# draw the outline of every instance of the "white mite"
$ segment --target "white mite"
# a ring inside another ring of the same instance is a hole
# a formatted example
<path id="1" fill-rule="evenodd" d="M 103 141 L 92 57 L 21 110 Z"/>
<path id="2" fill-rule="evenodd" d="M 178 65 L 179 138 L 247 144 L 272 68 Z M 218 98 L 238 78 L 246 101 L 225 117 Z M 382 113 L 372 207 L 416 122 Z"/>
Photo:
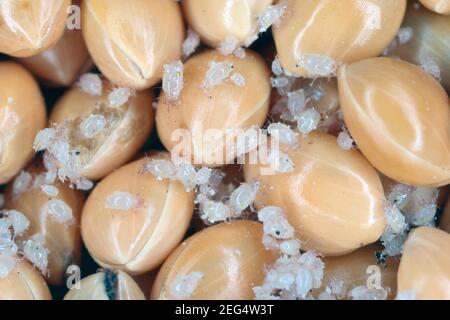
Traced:
<path id="1" fill-rule="evenodd" d="M 48 261 L 48 257 L 49 251 L 44 245 L 44 238 L 40 235 L 34 235 L 31 239 L 24 241 L 23 246 L 23 253 L 25 257 L 32 263 L 43 273 L 47 272 Z"/>
<path id="2" fill-rule="evenodd" d="M 91 139 L 95 137 L 97 135 L 102 132 L 102 131 L 105 127 L 107 123 L 107 122 L 106 118 L 102 115 L 98 114 L 91 114 L 80 123 L 80 130 L 84 138 Z"/>
<path id="3" fill-rule="evenodd" d="M 131 89 L 124 87 L 118 87 L 120 88 L 115 88 L 109 93 L 108 98 L 108 102 L 109 106 L 113 108 L 117 108 L 123 105 L 128 102 L 128 101 L 133 94 L 133 92 Z"/>
<path id="4" fill-rule="evenodd" d="M 303 68 L 306 72 L 308 76 L 319 77 L 330 77 L 336 74 L 337 67 L 337 63 L 332 58 L 319 54 L 302 54 L 299 58 L 297 63 L 298 67 Z"/>
<path id="5" fill-rule="evenodd" d="M 269 6 L 262 12 L 258 18 L 259 26 L 259 32 L 264 32 L 268 29 L 273 25 L 277 26 L 280 22 L 287 9 L 287 5 L 285 4 L 277 4 L 279 5 L 275 5 Z"/>
<path id="6" fill-rule="evenodd" d="M 300 132 L 304 134 L 307 134 L 317 129 L 319 123 L 321 119 L 321 117 L 320 113 L 313 108 L 310 108 L 301 113 L 297 118 L 297 125 Z"/>
<path id="7" fill-rule="evenodd" d="M 268 133 L 276 139 L 279 140 L 280 143 L 285 144 L 290 146 L 294 146 L 295 145 L 297 141 L 295 132 L 288 126 L 282 123 L 273 123 L 268 126 Z"/>
<path id="8" fill-rule="evenodd" d="M 273 73 L 277 76 L 280 76 L 284 74 L 284 70 L 278 57 L 273 60 L 271 68 Z"/>
<path id="9" fill-rule="evenodd" d="M 187 34 L 187 36 L 183 44 L 182 48 L 184 57 L 188 57 L 192 55 L 196 50 L 200 44 L 200 38 L 198 34 L 194 31 L 192 29 L 188 29 Z"/>
<path id="10" fill-rule="evenodd" d="M 176 172 L 176 168 L 174 164 L 170 161 L 168 160 L 153 160 L 145 166 L 145 170 L 149 172 L 154 176 L 160 181 L 164 179 L 174 179 Z"/>
<path id="11" fill-rule="evenodd" d="M 210 222 L 213 223 L 224 221 L 231 217 L 231 209 L 227 206 L 221 202 L 211 201 L 212 200 L 207 200 L 200 203 L 201 218 Z"/>
<path id="12" fill-rule="evenodd" d="M 127 192 L 123 192 L 115 191 L 106 199 L 105 207 L 108 209 L 119 210 L 125 210 L 123 211 L 134 209 L 138 207 L 140 202 L 138 198 L 134 195 Z"/>
<path id="13" fill-rule="evenodd" d="M 54 141 L 56 134 L 56 130 L 51 128 L 47 128 L 38 132 L 37 136 L 36 134 L 35 140 L 33 146 L 34 150 L 37 152 L 47 149 L 52 143 Z"/>
<path id="14" fill-rule="evenodd" d="M 7 212 L 7 219 L 12 227 L 14 231 L 15 236 L 22 235 L 29 227 L 30 223 L 27 217 L 22 213 L 18 211 L 14 210 L 10 210 L 8 211 Z"/>
<path id="15" fill-rule="evenodd" d="M 99 75 L 97 74 L 90 73 L 86 73 L 80 77 L 80 79 L 78 83 L 80 90 L 94 96 L 100 96 L 102 95 L 103 87 L 102 81 Z"/>
<path id="16" fill-rule="evenodd" d="M 59 193 L 59 189 L 52 185 L 48 185 L 44 184 L 45 185 L 41 185 L 40 189 L 41 187 L 42 192 L 49 196 L 54 197 L 58 195 Z"/>
<path id="17" fill-rule="evenodd" d="M 205 75 L 203 82 L 203 88 L 208 89 L 219 85 L 230 76 L 231 71 L 232 73 L 233 65 L 229 62 L 221 62 L 209 61 L 209 67 Z"/>
<path id="18" fill-rule="evenodd" d="M 346 151 L 351 150 L 353 146 L 353 140 L 348 133 L 349 132 L 343 131 L 341 132 L 340 132 L 337 138 L 337 142 L 340 148 Z"/>
<path id="19" fill-rule="evenodd" d="M 170 101 L 176 101 L 180 96 L 183 87 L 184 71 L 184 64 L 180 61 L 176 61 L 172 63 L 164 65 L 164 71 L 162 85 L 163 90 Z"/>
<path id="20" fill-rule="evenodd" d="M 218 49 L 221 54 L 227 56 L 225 55 L 230 55 L 238 48 L 239 40 L 232 36 L 228 36 L 224 41 L 220 43 L 220 45 Z"/>
<path id="21" fill-rule="evenodd" d="M 22 193 L 28 190 L 31 186 L 33 178 L 32 178 L 31 174 L 26 171 L 21 171 L 20 173 L 15 179 L 13 183 L 13 194 L 14 196 L 18 196 Z"/>
<path id="22" fill-rule="evenodd" d="M 202 272 L 193 272 L 183 276 L 178 276 L 173 282 L 170 286 L 169 291 L 170 295 L 176 299 L 185 299 L 189 298 L 193 294 L 199 283 L 204 276 Z"/>
<path id="23" fill-rule="evenodd" d="M 67 205 L 64 201 L 57 199 L 53 199 L 49 201 L 48 202 L 46 206 L 47 214 L 54 219 L 60 224 L 69 224 L 73 222 L 73 215 L 71 207 Z"/>
<path id="24" fill-rule="evenodd" d="M 243 183 L 235 190 L 231 193 L 229 203 L 230 207 L 235 211 L 239 213 L 247 209 L 254 201 L 259 187 L 258 184 L 251 184 Z"/>
<path id="25" fill-rule="evenodd" d="M 246 79 L 245 78 L 242 74 L 238 73 L 235 73 L 231 75 L 230 79 L 236 86 L 241 87 L 245 87 L 246 83 Z"/>

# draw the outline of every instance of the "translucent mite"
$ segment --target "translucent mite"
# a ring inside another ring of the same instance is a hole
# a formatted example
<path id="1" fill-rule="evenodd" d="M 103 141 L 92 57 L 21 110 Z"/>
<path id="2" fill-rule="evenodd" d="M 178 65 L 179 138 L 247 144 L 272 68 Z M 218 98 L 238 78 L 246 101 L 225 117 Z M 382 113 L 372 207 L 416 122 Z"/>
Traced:
<path id="1" fill-rule="evenodd" d="M 236 38 L 232 36 L 228 36 L 220 45 L 218 49 L 221 54 L 225 55 L 229 55 L 233 53 L 238 47 L 239 42 Z"/>
<path id="2" fill-rule="evenodd" d="M 209 61 L 209 68 L 206 73 L 203 83 L 203 86 L 205 89 L 209 89 L 219 85 L 229 77 L 233 69 L 233 65 L 229 62 L 223 62 Z"/>
<path id="3" fill-rule="evenodd" d="M 54 197 L 58 195 L 59 193 L 59 189 L 54 186 L 45 184 L 41 186 L 41 188 L 42 192 L 49 196 Z"/>
<path id="4" fill-rule="evenodd" d="M 233 73 L 230 78 L 230 79 L 236 86 L 241 87 L 245 87 L 246 83 L 246 79 L 245 78 L 242 74 L 238 73 Z"/>
<path id="5" fill-rule="evenodd" d="M 39 269 L 43 274 L 47 273 L 48 259 L 49 250 L 44 246 L 44 240 L 42 236 L 38 234 L 27 240 L 23 242 L 23 255 Z"/>
<path id="6" fill-rule="evenodd" d="M 105 207 L 108 209 L 118 210 L 122 210 L 125 211 L 137 208 L 140 204 L 140 201 L 138 197 L 134 195 L 127 192 L 115 191 L 106 199 Z"/>
<path id="7" fill-rule="evenodd" d="M 81 76 L 78 83 L 78 88 L 79 86 L 80 90 L 91 95 L 96 96 L 100 96 L 102 95 L 103 87 L 102 81 L 99 75 L 97 74 L 90 73 L 86 73 Z"/>
<path id="8" fill-rule="evenodd" d="M 182 276 L 177 277 L 169 287 L 169 291 L 170 295 L 176 299 L 186 299 L 190 297 L 193 293 L 199 284 L 199 283 L 204 276 L 202 272 L 192 272 L 192 273 Z"/>
<path id="9" fill-rule="evenodd" d="M 259 28 L 259 32 L 264 32 L 269 29 L 272 25 L 278 25 L 280 22 L 287 9 L 287 5 L 285 4 L 279 4 L 277 5 L 269 6 L 260 14 L 258 18 Z"/>
<path id="10" fill-rule="evenodd" d="M 336 75 L 337 67 L 337 62 L 331 58 L 320 54 L 302 54 L 299 58 L 297 62 L 297 66 L 303 68 L 306 72 L 308 76 L 313 77 L 330 77 Z"/>
<path id="11" fill-rule="evenodd" d="M 352 149 L 353 148 L 353 144 L 354 142 L 347 131 L 343 131 L 341 132 L 340 132 L 337 138 L 337 143 L 341 149 L 347 151 Z"/>
<path id="12" fill-rule="evenodd" d="M 164 70 L 162 83 L 162 87 L 167 97 L 171 101 L 177 101 L 181 93 L 183 86 L 184 70 L 184 66 L 182 62 L 178 60 L 170 64 L 164 65 Z"/>
<path id="13" fill-rule="evenodd" d="M 229 201 L 229 205 L 237 214 L 242 212 L 251 206 L 255 199 L 259 187 L 258 183 L 252 184 L 243 183 L 236 189 L 231 193 Z"/>
<path id="14" fill-rule="evenodd" d="M 188 29 L 187 33 L 187 37 L 183 43 L 182 49 L 184 57 L 188 57 L 192 55 L 196 50 L 200 44 L 200 38 L 198 34 L 194 31 L 192 29 Z"/>
<path id="15" fill-rule="evenodd" d="M 68 205 L 63 201 L 59 199 L 51 199 L 47 204 L 45 209 L 47 214 L 54 219 L 60 224 L 68 224 L 73 223 L 73 219 L 74 219 L 72 210 L 70 206 Z"/>
<path id="16" fill-rule="evenodd" d="M 280 143 L 285 144 L 289 146 L 295 146 L 297 142 L 296 134 L 295 133 L 288 125 L 281 123 L 273 123 L 269 125 L 267 129 L 269 134 L 276 139 L 279 140 Z"/>
<path id="17" fill-rule="evenodd" d="M 122 87 L 117 87 L 119 88 L 114 88 L 109 94 L 107 98 L 108 102 L 108 105 L 113 108 L 117 108 L 123 105 L 128 102 L 128 101 L 133 94 L 134 92 L 130 88 Z"/>
<path id="18" fill-rule="evenodd" d="M 107 121 L 105 117 L 103 115 L 99 114 L 91 114 L 83 120 L 80 124 L 80 129 L 82 136 L 88 139 L 91 139 L 98 135 L 105 128 Z"/>
<path id="19" fill-rule="evenodd" d="M 426 72 L 431 75 L 438 80 L 441 81 L 441 71 L 438 63 L 431 57 L 427 56 L 421 58 L 420 63 L 421 68 Z"/>
<path id="20" fill-rule="evenodd" d="M 319 112 L 313 108 L 309 108 L 300 114 L 297 118 L 297 126 L 299 131 L 304 134 L 307 134 L 317 129 L 318 126 L 321 119 L 321 116 Z"/>

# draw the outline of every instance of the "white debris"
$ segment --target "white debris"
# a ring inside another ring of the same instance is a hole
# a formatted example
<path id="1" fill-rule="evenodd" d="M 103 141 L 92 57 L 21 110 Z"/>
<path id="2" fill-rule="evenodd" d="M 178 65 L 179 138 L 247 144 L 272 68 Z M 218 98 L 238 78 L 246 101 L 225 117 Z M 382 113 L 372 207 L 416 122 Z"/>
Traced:
<path id="1" fill-rule="evenodd" d="M 415 292 L 409 291 L 405 291 L 397 293 L 395 300 L 416 300 L 416 296 Z"/>
<path id="2" fill-rule="evenodd" d="M 237 136 L 237 141 L 235 147 L 237 156 L 240 157 L 243 155 L 248 153 L 254 150 L 260 145 L 261 141 L 260 128 L 256 127 L 252 127 L 248 129 L 244 132 L 244 133 Z"/>
<path id="3" fill-rule="evenodd" d="M 106 119 L 103 115 L 97 114 L 91 114 L 80 123 L 80 129 L 81 133 L 84 138 L 91 139 L 93 138 L 103 131 L 107 123 Z"/>
<path id="4" fill-rule="evenodd" d="M 395 233 L 400 233 L 404 231 L 407 227 L 407 224 L 406 224 L 404 215 L 400 212 L 400 210 L 394 207 L 388 206 L 385 209 L 385 213 L 387 220 L 388 227 Z"/>
<path id="5" fill-rule="evenodd" d="M 354 300 L 386 300 L 388 296 L 389 292 L 388 290 L 383 288 L 375 289 L 370 289 L 366 286 L 360 286 L 353 288 L 349 293 L 349 297 L 350 297 Z"/>
<path id="6" fill-rule="evenodd" d="M 35 140 L 33 146 L 34 150 L 37 152 L 47 149 L 53 142 L 55 138 L 56 132 L 56 130 L 51 128 L 47 128 L 38 132 L 37 136 L 36 134 Z"/>
<path id="7" fill-rule="evenodd" d="M 203 81 L 203 85 L 204 89 L 209 89 L 219 85 L 229 77 L 233 69 L 233 65 L 229 62 L 223 62 L 209 61 L 209 68 L 206 73 L 205 77 Z"/>
<path id="8" fill-rule="evenodd" d="M 242 60 L 246 58 L 246 52 L 244 48 L 240 47 L 238 48 L 234 51 L 234 55 L 238 58 Z"/>
<path id="9" fill-rule="evenodd" d="M 297 125 L 300 132 L 304 134 L 307 134 L 317 129 L 318 126 L 321 119 L 321 116 L 319 112 L 313 108 L 309 108 L 301 113 L 297 118 Z"/>
<path id="10" fill-rule="evenodd" d="M 50 185 L 43 184 L 45 185 L 41 185 L 41 190 L 47 195 L 52 197 L 56 197 L 59 193 L 59 189 L 54 186 Z"/>
<path id="11" fill-rule="evenodd" d="M 339 299 L 344 299 L 347 293 L 347 288 L 345 282 L 342 280 L 335 279 L 330 282 L 330 287 L 329 285 L 330 292 L 334 295 Z"/>
<path id="12" fill-rule="evenodd" d="M 412 187 L 401 184 L 396 184 L 393 188 L 387 197 L 388 202 L 393 206 L 401 210 L 402 210 L 409 200 L 412 191 Z"/>
<path id="13" fill-rule="evenodd" d="M 317 299 L 320 300 L 337 300 L 335 296 L 332 294 L 326 291 L 320 293 Z"/>
<path id="14" fill-rule="evenodd" d="M 233 73 L 230 78 L 230 79 L 236 86 L 241 87 L 245 87 L 246 83 L 246 79 L 245 78 L 242 74 L 238 73 Z"/>
<path id="15" fill-rule="evenodd" d="M 295 132 L 288 126 L 282 123 L 273 123 L 269 125 L 267 129 L 269 134 L 276 139 L 279 140 L 280 143 L 285 144 L 291 146 L 295 146 L 297 143 L 297 138 Z"/>
<path id="16" fill-rule="evenodd" d="M 347 131 L 344 131 L 340 132 L 337 138 L 337 142 L 340 148 L 343 150 L 347 151 L 352 149 L 353 147 L 353 139 L 352 139 Z"/>
<path id="17" fill-rule="evenodd" d="M 163 90 L 170 101 L 176 101 L 179 99 L 181 92 L 183 88 L 184 70 L 184 66 L 182 62 L 178 60 L 170 64 L 164 65 L 164 71 L 162 85 Z"/>
<path id="18" fill-rule="evenodd" d="M 273 170 L 279 173 L 287 173 L 293 171 L 295 167 L 295 165 L 291 158 L 286 154 L 278 150 L 269 150 L 267 159 L 270 166 Z"/>
<path id="19" fill-rule="evenodd" d="M 437 205 L 435 204 L 427 204 L 429 205 L 424 205 L 420 210 L 411 216 L 411 224 L 415 226 L 433 226 L 434 220 L 434 218 L 437 212 Z"/>
<path id="20" fill-rule="evenodd" d="M 336 75 L 337 68 L 338 66 L 336 61 L 329 57 L 319 54 L 302 54 L 299 58 L 297 62 L 297 66 L 304 69 L 308 77 L 331 77 Z"/>
<path id="21" fill-rule="evenodd" d="M 392 230 L 388 228 L 382 235 L 380 239 L 380 240 L 384 247 L 383 253 L 387 255 L 388 256 L 396 256 L 401 254 L 403 250 L 403 245 L 406 240 L 407 236 L 406 230 L 400 233 L 395 233 L 391 231 Z"/>
<path id="22" fill-rule="evenodd" d="M 397 34 L 397 38 L 400 45 L 403 45 L 409 42 L 413 37 L 414 33 L 413 28 L 409 27 L 403 27 L 401 28 L 400 28 Z"/>
<path id="23" fill-rule="evenodd" d="M 120 210 L 126 211 L 129 210 L 134 209 L 139 207 L 141 203 L 140 199 L 136 196 L 130 193 L 126 192 L 114 191 L 106 200 L 105 206 L 107 209 Z"/>
<path id="24" fill-rule="evenodd" d="M 94 96 L 100 96 L 102 95 L 103 87 L 102 81 L 99 75 L 97 74 L 90 73 L 86 73 L 81 76 L 77 86 L 81 89 L 80 90 Z"/>
<path id="25" fill-rule="evenodd" d="M 15 268 L 17 264 L 17 258 L 13 256 L 5 255 L 0 255 L 0 279 L 8 277 L 8 276 Z"/>
<path id="26" fill-rule="evenodd" d="M 198 286 L 201 280 L 205 276 L 200 272 L 193 272 L 183 276 L 178 276 L 173 282 L 170 286 L 169 290 L 170 296 L 176 299 L 186 299 L 190 298 Z"/>
<path id="27" fill-rule="evenodd" d="M 13 196 L 16 197 L 25 192 L 31 187 L 33 178 L 32 178 L 31 174 L 26 171 L 21 171 L 17 177 L 15 179 L 13 183 L 12 192 L 13 192 Z"/>
<path id="28" fill-rule="evenodd" d="M 441 72 L 439 64 L 438 64 L 434 58 L 428 56 L 426 57 L 422 57 L 420 60 L 420 64 L 422 69 L 426 72 L 431 75 L 438 80 L 441 81 Z"/>
<path id="29" fill-rule="evenodd" d="M 108 98 L 108 103 L 110 107 L 115 108 L 116 108 L 120 107 L 126 103 L 127 103 L 130 98 L 134 93 L 130 88 L 122 87 L 117 87 L 119 88 L 114 88 L 109 94 L 107 100 Z"/>
<path id="30" fill-rule="evenodd" d="M 220 43 L 220 45 L 218 49 L 221 54 L 227 56 L 227 55 L 231 55 L 238 47 L 239 43 L 239 40 L 236 38 L 232 36 L 228 36 L 224 41 Z"/>
<path id="31" fill-rule="evenodd" d="M 269 6 L 262 12 L 258 18 L 259 28 L 259 32 L 264 32 L 268 29 L 273 25 L 277 26 L 279 24 L 287 9 L 287 5 L 285 4 L 277 4 L 279 5 L 275 5 Z"/>
<path id="32" fill-rule="evenodd" d="M 44 246 L 45 241 L 42 235 L 36 234 L 28 240 L 23 242 L 23 255 L 32 263 L 43 273 L 47 273 L 48 259 L 49 250 Z"/>
<path id="33" fill-rule="evenodd" d="M 196 50 L 200 44 L 200 38 L 198 34 L 194 31 L 192 29 L 188 29 L 187 33 L 187 37 L 183 43 L 182 49 L 184 57 L 188 57 L 192 55 Z"/>

